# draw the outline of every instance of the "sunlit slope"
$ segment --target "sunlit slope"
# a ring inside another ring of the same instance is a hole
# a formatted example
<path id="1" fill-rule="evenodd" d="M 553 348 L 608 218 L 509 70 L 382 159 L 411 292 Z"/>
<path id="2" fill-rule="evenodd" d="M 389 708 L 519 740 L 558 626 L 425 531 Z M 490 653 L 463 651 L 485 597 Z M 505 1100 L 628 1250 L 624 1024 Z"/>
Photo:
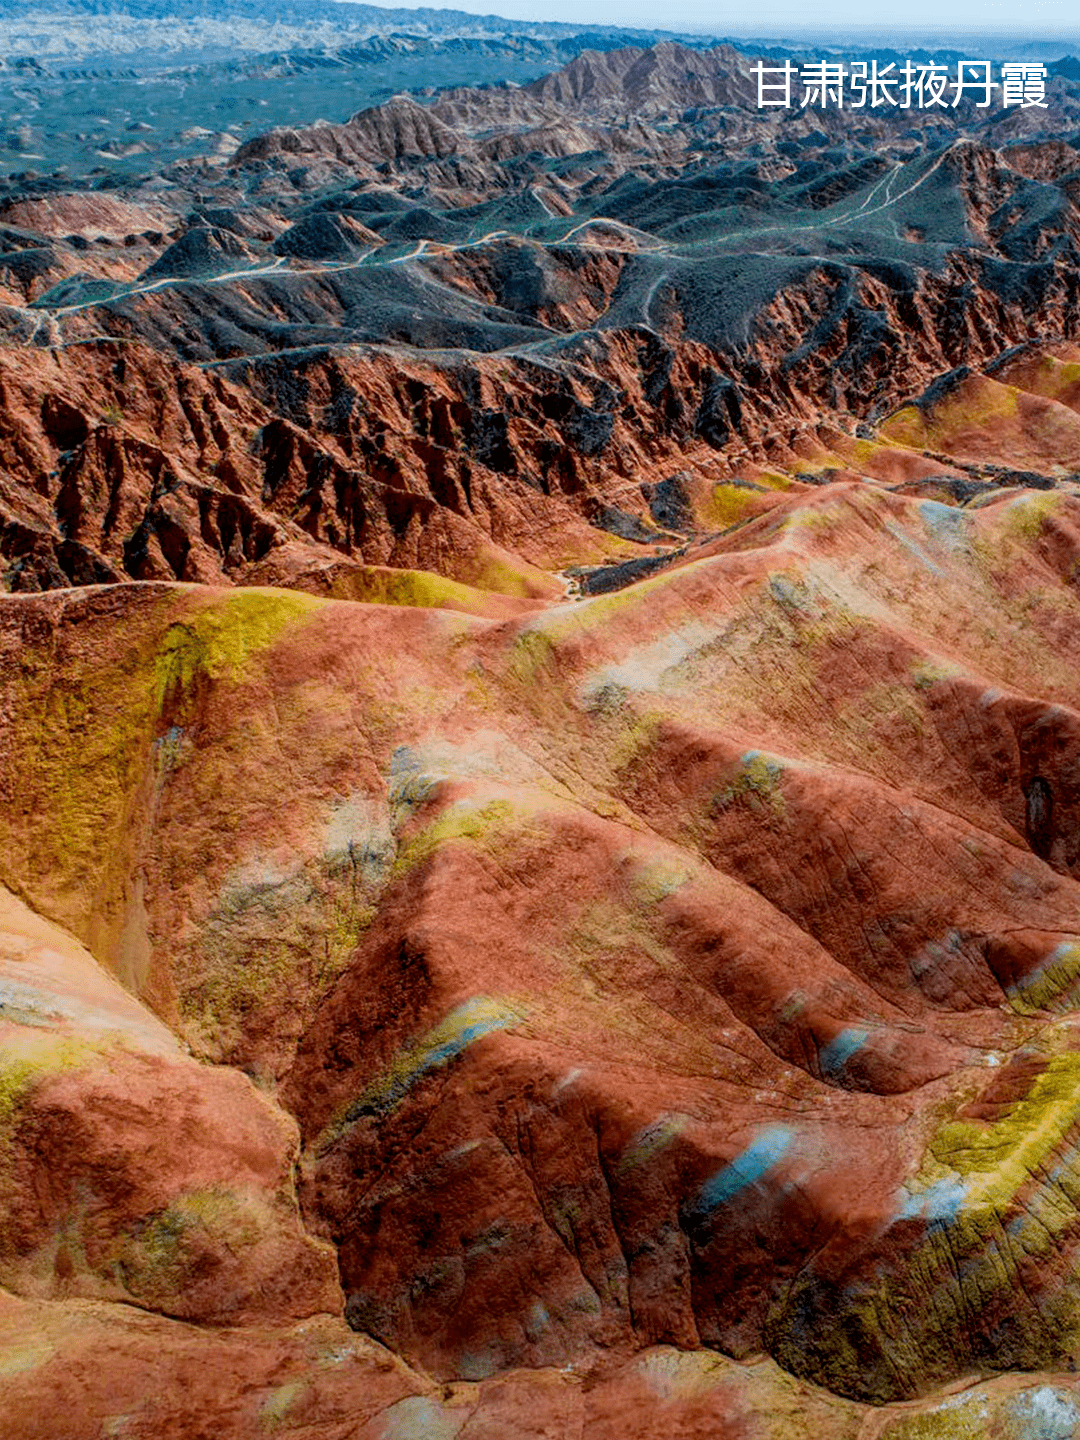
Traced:
<path id="1" fill-rule="evenodd" d="M 641 585 L 508 620 L 289 594 L 150 584 L 5 601 L 3 883 L 70 930 L 204 1058 L 246 1068 L 301 1124 L 301 1201 L 308 1224 L 336 1245 L 349 1319 L 438 1374 L 480 1378 L 511 1366 L 585 1360 L 596 1346 L 711 1345 L 738 1356 L 768 1349 L 788 1368 L 850 1396 L 888 1400 L 973 1371 L 1067 1365 L 1076 1347 L 1071 1156 L 1077 1110 L 1074 1008 L 1080 975 L 1075 586 L 1079 501 L 1068 492 L 1008 492 L 968 510 L 842 482 L 794 495 Z M 979 1279 L 956 1279 L 949 1256 Z"/>

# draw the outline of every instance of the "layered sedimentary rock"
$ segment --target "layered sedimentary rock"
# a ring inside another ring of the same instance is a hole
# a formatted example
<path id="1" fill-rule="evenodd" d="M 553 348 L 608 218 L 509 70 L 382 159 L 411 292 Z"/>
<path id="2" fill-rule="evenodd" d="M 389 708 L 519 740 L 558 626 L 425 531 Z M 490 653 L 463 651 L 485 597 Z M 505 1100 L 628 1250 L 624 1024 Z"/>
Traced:
<path id="1" fill-rule="evenodd" d="M 182 173 L 95 211 L 96 195 L 27 196 L 5 217 L 6 335 L 0 356 L 0 1363 L 16 1440 L 66 1436 L 556 1437 L 1069 1436 L 1076 1430 L 1080 935 L 1080 397 L 1074 147 L 1030 133 L 1073 114 L 1068 76 L 1053 79 L 1051 117 L 961 118 L 957 143 L 880 126 L 875 155 L 845 117 L 756 120 L 760 156 L 724 159 L 721 143 L 747 78 L 742 60 L 658 50 L 582 59 L 535 86 L 395 101 L 342 126 L 268 136 L 204 189 Z"/>
<path id="2" fill-rule="evenodd" d="M 962 115 L 950 144 L 930 131 L 918 146 L 890 121 L 872 149 L 848 112 L 827 117 L 736 111 L 761 131 L 762 159 L 728 159 L 722 138 L 659 163 L 649 146 L 679 119 L 667 80 L 623 149 L 587 150 L 555 163 L 536 150 L 486 161 L 469 195 L 442 186 L 431 126 L 443 125 L 463 166 L 475 134 L 520 135 L 521 106 L 555 107 L 565 124 L 630 105 L 654 64 L 669 78 L 687 58 L 660 51 L 587 58 L 531 89 L 454 92 L 430 106 L 396 100 L 343 127 L 385 160 L 369 177 L 350 150 L 319 176 L 288 158 L 339 146 L 331 126 L 264 139 L 224 176 L 174 173 L 169 184 L 119 197 L 92 192 L 26 198 L 9 206 L 3 258 L 8 346 L 0 357 L 5 404 L 0 437 L 0 550 L 10 591 L 125 578 L 275 584 L 362 596 L 370 567 L 417 570 L 524 599 L 552 593 L 538 572 L 649 554 L 743 516 L 729 489 L 869 470 L 865 442 L 898 406 L 932 384 L 923 408 L 1015 347 L 1037 342 L 1068 365 L 1078 332 L 1076 150 L 1025 130 L 1069 124 L 1073 82 L 1055 78 L 1048 117 Z M 973 459 L 907 436 L 918 477 Z M 696 57 L 718 83 L 744 83 L 746 59 L 719 51 Z M 1042 460 L 1015 468 L 1048 476 L 1074 464 L 1048 431 Z M 711 125 L 733 105 L 693 109 L 689 74 L 679 125 Z M 402 151 L 405 111 L 428 138 Z M 606 84 L 586 85 L 581 75 L 602 60 Z M 985 464 L 1008 471 L 1010 456 L 988 453 Z"/>
<path id="3" fill-rule="evenodd" d="M 1064 491 L 988 490 L 967 508 L 862 482 L 801 491 L 627 590 L 505 618 L 324 600 L 275 590 L 113 585 L 4 603 L 4 846 L 10 959 L 5 1285 L 30 1300 L 123 1301 L 178 1319 L 253 1324 L 334 1310 L 430 1375 L 472 1385 L 519 1367 L 580 1367 L 656 1345 L 758 1356 L 854 1402 L 906 1400 L 975 1372 L 1068 1369 L 1075 1354 L 1073 1143 L 1079 1083 L 1071 1009 L 1077 983 L 1075 566 L 1080 500 Z M 78 936 L 114 980 L 30 911 Z M 289 1145 L 299 1144 L 295 1198 L 288 1173 Z"/>

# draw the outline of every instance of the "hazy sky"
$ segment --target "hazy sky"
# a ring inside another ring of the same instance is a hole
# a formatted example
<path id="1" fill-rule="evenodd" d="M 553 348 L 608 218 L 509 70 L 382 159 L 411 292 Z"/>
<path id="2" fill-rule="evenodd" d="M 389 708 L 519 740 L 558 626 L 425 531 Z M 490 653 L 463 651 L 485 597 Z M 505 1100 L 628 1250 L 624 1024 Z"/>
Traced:
<path id="1" fill-rule="evenodd" d="M 750 3 L 702 0 L 453 0 L 452 4 L 435 6 L 524 20 L 545 20 L 699 31 L 722 35 L 835 35 L 838 40 L 846 34 L 921 32 L 929 39 L 936 35 L 958 36 L 1012 33 L 1025 37 L 1080 37 L 1080 11 L 1075 0 L 892 0 L 876 5 L 854 0 L 813 0 L 800 4 L 793 0 L 754 0 Z M 431 4 L 433 0 L 395 0 L 400 4 Z"/>

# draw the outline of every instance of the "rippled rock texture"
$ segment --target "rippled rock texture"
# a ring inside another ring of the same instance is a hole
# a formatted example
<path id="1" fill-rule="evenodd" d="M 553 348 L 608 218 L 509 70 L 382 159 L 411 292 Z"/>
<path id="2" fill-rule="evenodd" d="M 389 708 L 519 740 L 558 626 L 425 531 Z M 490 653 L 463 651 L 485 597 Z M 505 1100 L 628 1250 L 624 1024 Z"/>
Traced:
<path id="1" fill-rule="evenodd" d="M 266 136 L 208 179 L 174 172 L 150 193 L 27 195 L 6 215 L 0 441 L 0 1367 L 12 1439 L 292 1435 L 310 1440 L 757 1437 L 1068 1437 L 1080 1426 L 1080 1028 L 1080 372 L 1074 148 L 1031 129 L 1069 125 L 1076 87 L 1055 76 L 1049 118 L 960 119 L 955 139 L 769 120 L 754 159 L 735 158 L 724 123 L 747 77 L 729 57 L 663 48 L 582 59 L 529 88 L 390 102 L 348 124 Z"/>
<path id="2" fill-rule="evenodd" d="M 3 605 L 5 1049 L 3 1281 L 46 1331 L 63 1320 L 83 1346 L 104 1343 L 117 1301 L 179 1321 L 264 1327 L 333 1312 L 439 1381 L 485 1386 L 520 1367 L 571 1376 L 657 1345 L 774 1361 L 821 1392 L 874 1404 L 914 1398 L 981 1372 L 1069 1370 L 1077 1349 L 1075 1144 L 1080 1074 L 1073 1010 L 1079 979 L 1075 578 L 1080 502 L 1070 489 L 995 488 L 966 506 L 837 480 L 783 496 L 768 511 L 622 591 L 501 616 L 328 600 L 287 591 L 127 583 L 6 599 Z M 694 1388 L 779 1373 L 694 1367 L 665 1359 Z M 180 1339 L 154 1363 L 179 1366 L 196 1340 Z M 124 1321 L 134 1352 L 159 1332 Z M 294 1368 L 304 1347 L 276 1330 Z"/>

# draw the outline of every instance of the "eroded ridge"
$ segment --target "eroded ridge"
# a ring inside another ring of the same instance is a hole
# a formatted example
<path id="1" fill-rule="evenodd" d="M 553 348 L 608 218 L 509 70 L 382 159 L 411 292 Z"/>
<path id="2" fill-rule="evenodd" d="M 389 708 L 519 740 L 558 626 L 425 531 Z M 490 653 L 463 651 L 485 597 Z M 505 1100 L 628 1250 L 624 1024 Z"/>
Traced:
<path id="1" fill-rule="evenodd" d="M 955 143 L 874 119 L 873 145 L 849 117 L 736 120 L 747 57 L 664 46 L 580 59 L 530 86 L 396 98 L 347 123 L 266 135 L 211 168 L 175 166 L 159 183 L 8 196 L 0 219 L 0 1169 L 0 1374 L 16 1440 L 94 1437 L 506 1440 L 655 1436 L 1064 1439 L 1078 1431 L 1080 1127 L 1080 364 L 1075 149 L 1056 135 L 1078 115 L 1076 81 L 1055 72 L 1047 115 L 958 116 Z"/>
<path id="2" fill-rule="evenodd" d="M 121 583 L 3 601 L 3 844 L 6 921 L 3 1283 L 25 1301 L 119 1302 L 180 1320 L 260 1326 L 334 1312 L 432 1376 L 473 1386 L 517 1368 L 589 1367 L 659 1345 L 747 1360 L 766 1351 L 785 1370 L 852 1402 L 907 1400 L 974 1373 L 1068 1369 L 1075 1353 L 1078 917 L 1076 565 L 1080 502 L 1069 490 L 998 489 L 966 507 L 863 481 L 837 481 L 795 493 L 625 590 L 494 618 L 433 607 L 334 601 L 278 590 Z M 689 1388 L 751 1382 L 705 1358 Z"/>

